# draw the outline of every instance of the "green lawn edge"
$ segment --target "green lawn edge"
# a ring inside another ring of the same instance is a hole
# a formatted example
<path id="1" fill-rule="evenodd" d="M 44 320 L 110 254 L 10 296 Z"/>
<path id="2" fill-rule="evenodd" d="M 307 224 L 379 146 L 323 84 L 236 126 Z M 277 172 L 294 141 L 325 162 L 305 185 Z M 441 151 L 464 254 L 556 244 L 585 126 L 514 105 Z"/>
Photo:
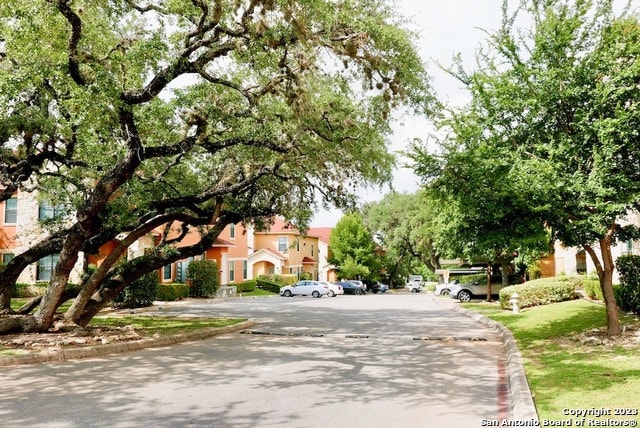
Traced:
<path id="1" fill-rule="evenodd" d="M 606 328 L 605 306 L 582 299 L 525 309 L 517 313 L 501 310 L 497 303 L 474 303 L 462 305 L 465 309 L 475 311 L 502 324 L 512 332 L 523 358 L 524 367 L 540 420 L 544 422 L 567 422 L 567 426 L 618 426 L 614 425 L 598 425 L 598 423 L 616 423 L 610 421 L 628 421 L 630 426 L 636 426 L 640 421 L 640 346 L 631 347 L 606 341 L 583 343 L 581 333 L 588 333 L 599 337 Z M 623 326 L 638 328 L 638 318 L 624 315 L 620 318 Z M 590 410 L 591 415 L 581 415 L 581 410 Z"/>

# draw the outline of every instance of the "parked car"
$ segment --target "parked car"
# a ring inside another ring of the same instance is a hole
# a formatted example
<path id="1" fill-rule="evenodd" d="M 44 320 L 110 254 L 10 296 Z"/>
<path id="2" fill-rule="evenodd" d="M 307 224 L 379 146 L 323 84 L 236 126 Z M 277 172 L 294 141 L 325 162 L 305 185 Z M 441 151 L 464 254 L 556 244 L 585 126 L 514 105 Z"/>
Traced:
<path id="1" fill-rule="evenodd" d="M 389 289 L 388 285 L 380 283 L 381 282 L 375 282 L 369 286 L 369 289 L 375 294 L 380 293 L 384 293 L 389 290 Z"/>
<path id="2" fill-rule="evenodd" d="M 366 293 L 368 288 L 367 287 L 367 286 L 363 281 L 359 280 L 349 280 L 347 281 L 355 284 L 361 287 L 363 293 Z"/>
<path id="3" fill-rule="evenodd" d="M 301 280 L 292 285 L 286 286 L 281 287 L 279 294 L 285 297 L 290 297 L 295 295 L 312 296 L 316 298 L 329 294 L 329 288 L 328 286 L 317 281 L 307 280 Z"/>
<path id="4" fill-rule="evenodd" d="M 478 298 L 485 297 L 486 299 L 488 289 L 486 276 L 485 278 L 469 283 L 456 284 L 450 288 L 449 294 L 451 298 L 456 299 L 462 302 L 468 302 L 473 298 Z M 504 286 L 502 283 L 502 277 L 498 275 L 491 278 L 491 292 L 492 296 L 498 296 L 500 291 Z M 509 275 L 507 286 L 521 283 L 523 281 L 521 277 L 514 275 Z"/>
<path id="5" fill-rule="evenodd" d="M 359 295 L 364 294 L 364 292 L 362 286 L 350 281 L 340 281 L 335 284 L 338 284 L 342 286 L 344 294 L 350 294 Z"/>
<path id="6" fill-rule="evenodd" d="M 410 292 L 415 293 L 420 292 L 422 289 L 422 281 L 417 279 L 412 281 L 411 281 L 405 285 L 405 289 L 406 287 Z"/>
<path id="7" fill-rule="evenodd" d="M 436 284 L 436 288 L 434 294 L 439 295 L 448 295 L 450 294 L 450 290 L 454 285 L 459 284 L 459 279 L 456 279 L 449 283 Z"/>
<path id="8" fill-rule="evenodd" d="M 318 281 L 322 284 L 326 284 L 329 288 L 329 293 L 327 294 L 331 297 L 337 297 L 335 296 L 340 295 L 344 294 L 344 291 L 342 285 L 325 281 Z"/>

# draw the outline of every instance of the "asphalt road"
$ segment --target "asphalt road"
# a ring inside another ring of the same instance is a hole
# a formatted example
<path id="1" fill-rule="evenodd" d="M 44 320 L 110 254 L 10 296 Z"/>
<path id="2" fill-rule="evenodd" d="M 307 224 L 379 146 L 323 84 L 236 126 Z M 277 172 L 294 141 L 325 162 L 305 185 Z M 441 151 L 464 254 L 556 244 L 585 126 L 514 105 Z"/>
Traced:
<path id="1" fill-rule="evenodd" d="M 157 313 L 187 316 L 242 316 L 258 321 L 251 332 L 234 333 L 198 342 L 101 358 L 4 368 L 0 393 L 0 417 L 5 427 L 379 427 L 391 428 L 432 427 L 462 428 L 483 426 L 483 421 L 508 418 L 503 344 L 495 332 L 435 301 L 431 295 L 402 293 L 358 296 L 239 299 L 207 303 L 167 306 Z"/>

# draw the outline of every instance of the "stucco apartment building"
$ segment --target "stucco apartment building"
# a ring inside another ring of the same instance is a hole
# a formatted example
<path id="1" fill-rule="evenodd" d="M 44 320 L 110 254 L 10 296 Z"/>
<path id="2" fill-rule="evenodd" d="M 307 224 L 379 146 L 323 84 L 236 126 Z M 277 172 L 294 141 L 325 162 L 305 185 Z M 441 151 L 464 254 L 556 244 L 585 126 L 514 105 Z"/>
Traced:
<path id="1" fill-rule="evenodd" d="M 267 230 L 258 231 L 240 224 L 232 225 L 225 228 L 212 247 L 200 256 L 164 266 L 159 273 L 162 282 L 185 282 L 188 263 L 194 259 L 214 259 L 219 266 L 220 284 L 232 284 L 255 278 L 262 274 L 288 274 L 299 275 L 307 273 L 317 280 L 335 280 L 335 270 L 328 264 L 330 228 L 312 228 L 304 235 L 291 225 L 286 223 L 280 218 L 275 218 L 272 226 Z M 41 225 L 42 220 L 58 215 L 60 210 L 37 201 L 33 194 L 19 192 L 15 197 L 0 203 L 0 262 L 6 263 L 15 255 L 25 250 L 34 242 L 47 235 Z M 49 280 L 58 258 L 58 254 L 52 254 L 29 267 L 19 278 L 18 282 L 31 283 Z M 70 278 L 71 282 L 78 282 L 87 264 L 99 264 L 111 251 L 116 243 L 107 243 L 100 248 L 99 253 L 80 257 Z M 146 250 L 155 246 L 162 233 L 158 230 L 138 240 L 129 247 L 127 257 L 132 258 L 142 255 Z M 186 236 L 181 245 L 189 245 L 199 239 L 195 232 Z"/>

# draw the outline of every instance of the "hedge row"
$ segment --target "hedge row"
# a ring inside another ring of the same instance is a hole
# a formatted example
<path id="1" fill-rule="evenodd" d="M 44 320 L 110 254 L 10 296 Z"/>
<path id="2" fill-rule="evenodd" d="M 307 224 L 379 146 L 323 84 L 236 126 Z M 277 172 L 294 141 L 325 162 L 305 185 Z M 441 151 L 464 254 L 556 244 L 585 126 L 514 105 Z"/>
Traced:
<path id="1" fill-rule="evenodd" d="M 282 285 L 277 283 L 268 281 L 264 279 L 259 278 L 257 281 L 257 287 L 261 289 L 275 293 L 279 293 L 280 289 Z"/>
<path id="2" fill-rule="evenodd" d="M 271 283 L 279 284 L 281 286 L 290 285 L 296 283 L 298 279 L 297 275 L 289 274 L 280 275 L 278 274 L 270 274 L 268 275 L 262 275 L 258 276 L 258 281 L 262 280 Z"/>
<path id="3" fill-rule="evenodd" d="M 577 277 L 560 276 L 551 278 L 543 278 L 529 281 L 525 283 L 506 287 L 499 292 L 500 304 L 503 309 L 511 309 L 512 307 L 510 300 L 514 293 L 518 293 L 519 297 L 519 307 L 523 308 L 548 304 L 577 298 L 575 288 L 581 285 L 581 279 Z"/>
<path id="4" fill-rule="evenodd" d="M 241 283 L 235 284 L 230 284 L 228 285 L 236 286 L 237 292 L 237 293 L 250 292 L 254 291 L 257 285 L 257 281 L 255 280 L 246 280 Z"/>
<path id="5" fill-rule="evenodd" d="M 180 300 L 185 298 L 189 296 L 189 285 L 182 283 L 164 283 L 162 284 L 158 284 L 156 292 L 156 300 L 163 301 L 171 301 Z"/>

